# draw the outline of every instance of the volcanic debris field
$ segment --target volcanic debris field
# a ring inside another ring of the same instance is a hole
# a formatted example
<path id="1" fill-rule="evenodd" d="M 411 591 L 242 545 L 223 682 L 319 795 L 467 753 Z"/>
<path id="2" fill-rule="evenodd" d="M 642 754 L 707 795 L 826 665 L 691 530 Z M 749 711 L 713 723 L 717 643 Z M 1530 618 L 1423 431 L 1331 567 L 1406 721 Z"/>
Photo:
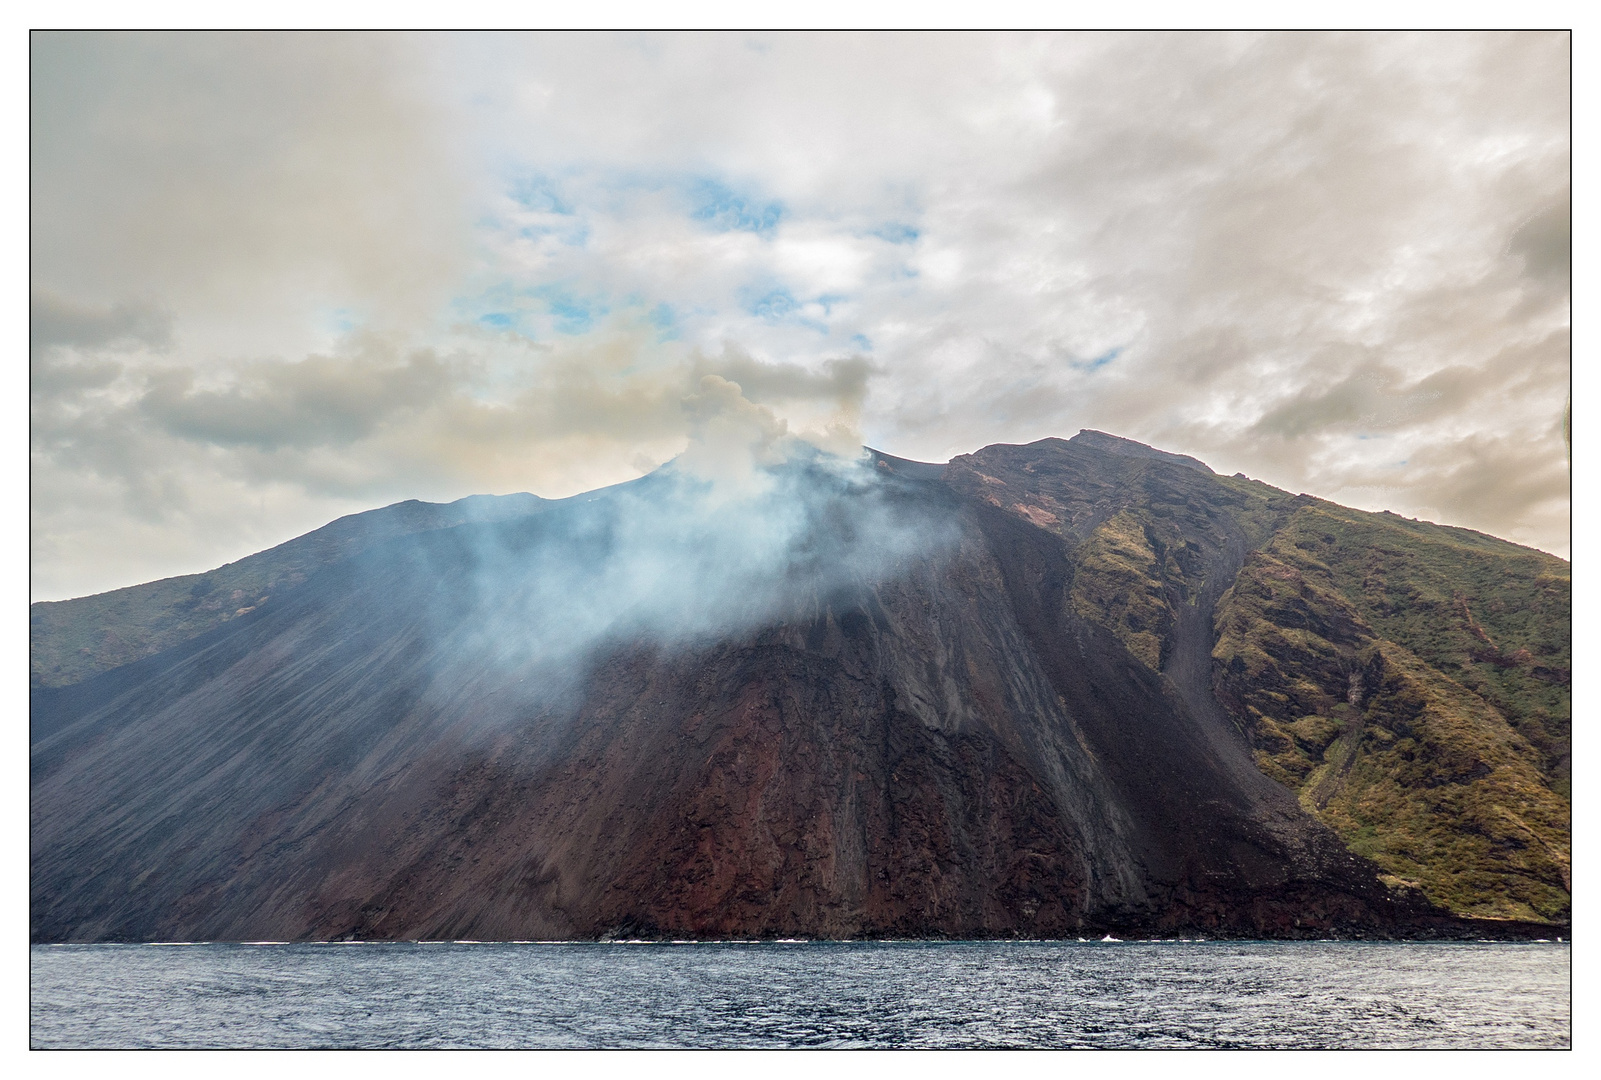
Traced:
<path id="1" fill-rule="evenodd" d="M 1110 933 L 1255 937 L 1557 937 L 1570 917 L 1570 571 L 1564 560 L 1477 533 L 1337 506 L 1095 431 L 1070 439 L 990 447 L 937 466 L 872 454 L 859 463 L 797 453 L 729 496 L 669 467 L 625 485 L 558 502 L 526 495 L 392 506 L 350 518 L 215 571 L 32 608 L 31 931 L 34 942 L 442 939 L 1074 937 Z"/>

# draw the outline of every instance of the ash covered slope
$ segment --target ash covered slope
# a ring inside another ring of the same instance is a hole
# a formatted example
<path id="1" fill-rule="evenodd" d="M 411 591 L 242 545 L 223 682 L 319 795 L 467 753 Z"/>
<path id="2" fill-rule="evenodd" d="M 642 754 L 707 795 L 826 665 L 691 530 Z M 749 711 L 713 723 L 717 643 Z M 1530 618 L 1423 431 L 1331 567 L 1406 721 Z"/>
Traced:
<path id="1" fill-rule="evenodd" d="M 951 462 L 947 479 L 958 488 L 1068 539 L 1074 545 L 1071 605 L 1082 617 L 1111 629 L 1147 667 L 1163 672 L 1202 718 L 1220 719 L 1249 739 L 1257 765 L 1395 884 L 1419 888 L 1436 904 L 1461 916 L 1565 923 L 1570 917 L 1570 572 L 1561 559 L 1474 532 L 1355 510 L 1236 477 L 1215 476 L 1202 464 L 1094 431 L 1069 441 L 993 447 Z M 1119 469 L 1096 463 L 1078 448 L 1091 447 L 1128 459 Z M 1188 468 L 1144 468 L 1151 459 Z"/>
<path id="2" fill-rule="evenodd" d="M 793 468 L 748 518 L 714 506 L 639 548 L 637 521 L 683 495 L 667 484 L 514 522 L 472 525 L 402 537 L 324 570 L 273 607 L 75 688 L 34 750 L 32 915 L 35 940 L 667 935 L 1052 935 L 1104 929 L 1184 929 L 1294 935 L 1336 927 L 1402 933 L 1449 925 L 1405 886 L 1387 887 L 1257 763 L 1211 691 L 1214 608 L 1252 549 L 1274 533 L 1277 511 L 1198 499 L 1190 484 L 1218 482 L 1198 464 L 1050 440 L 1028 447 L 991 447 L 940 472 L 880 457 L 874 484 L 810 466 Z M 1174 551 L 1163 594 L 1168 621 L 1116 583 L 1127 514 L 1154 505 L 1196 535 Z M 777 549 L 727 539 L 787 516 L 790 524 Z M 641 551 L 670 576 L 640 575 Z"/>
<path id="3" fill-rule="evenodd" d="M 172 648 L 273 601 L 274 597 L 303 583 L 310 574 L 394 536 L 449 527 L 469 521 L 501 520 L 535 513 L 550 503 L 530 494 L 500 496 L 471 496 L 445 505 L 410 500 L 379 509 L 342 517 L 312 532 L 205 573 L 174 577 L 86 597 L 30 604 L 30 680 L 32 687 L 61 688 Z"/>

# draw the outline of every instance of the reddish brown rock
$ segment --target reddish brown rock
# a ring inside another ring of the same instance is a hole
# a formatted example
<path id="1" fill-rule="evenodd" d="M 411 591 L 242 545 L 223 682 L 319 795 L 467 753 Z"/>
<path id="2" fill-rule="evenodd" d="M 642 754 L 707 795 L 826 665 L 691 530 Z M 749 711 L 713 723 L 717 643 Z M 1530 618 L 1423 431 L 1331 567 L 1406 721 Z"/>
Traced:
<path id="1" fill-rule="evenodd" d="M 32 917 L 34 940 L 437 938 L 1072 936 L 1111 931 L 1292 936 L 1430 931 L 1453 925 L 1410 894 L 1392 892 L 1256 767 L 1210 692 L 1211 605 L 1240 568 L 1245 534 L 1225 509 L 1208 513 L 1189 558 L 1203 587 L 1173 628 L 1165 670 L 1157 673 L 1069 603 L 1074 547 L 1130 495 L 1132 471 L 1181 501 L 1199 463 L 1051 441 L 1026 448 L 995 448 L 940 471 L 884 458 L 893 498 L 946 528 L 946 541 L 895 562 L 891 571 L 796 595 L 783 617 L 694 642 L 610 641 L 561 693 L 528 684 L 530 670 L 489 659 L 515 591 L 482 588 L 486 552 L 513 553 L 523 564 L 564 539 L 564 512 L 401 537 L 333 566 L 225 627 L 77 686 L 35 694 Z"/>

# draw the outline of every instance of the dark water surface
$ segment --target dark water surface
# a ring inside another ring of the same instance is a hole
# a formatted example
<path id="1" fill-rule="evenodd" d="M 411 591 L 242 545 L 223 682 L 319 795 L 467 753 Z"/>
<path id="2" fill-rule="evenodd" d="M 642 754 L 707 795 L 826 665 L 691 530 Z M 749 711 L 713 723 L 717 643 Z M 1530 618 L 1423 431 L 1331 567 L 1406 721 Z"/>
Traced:
<path id="1" fill-rule="evenodd" d="M 1570 950 L 1566 944 L 1178 942 L 525 944 L 469 943 L 34 946 L 31 951 L 31 1042 L 34 1047 L 1560 1047 L 1570 1046 Z"/>

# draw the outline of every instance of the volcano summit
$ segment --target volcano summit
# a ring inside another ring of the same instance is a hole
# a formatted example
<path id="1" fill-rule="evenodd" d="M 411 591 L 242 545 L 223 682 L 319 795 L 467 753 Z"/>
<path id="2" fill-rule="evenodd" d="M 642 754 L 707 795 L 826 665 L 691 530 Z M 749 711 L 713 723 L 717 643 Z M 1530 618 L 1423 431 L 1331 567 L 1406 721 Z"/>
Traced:
<path id="1" fill-rule="evenodd" d="M 355 516 L 211 573 L 33 607 L 31 931 L 35 941 L 682 937 L 1054 937 L 1108 932 L 1270 936 L 1555 936 L 1569 918 L 1569 569 L 1563 560 L 1476 533 L 1353 510 L 1212 471 L 1201 462 L 1089 430 L 1072 439 L 990 447 L 936 466 L 871 453 L 856 463 L 805 452 L 716 484 L 672 468 L 567 501 L 479 497 L 443 507 L 409 502 Z"/>

